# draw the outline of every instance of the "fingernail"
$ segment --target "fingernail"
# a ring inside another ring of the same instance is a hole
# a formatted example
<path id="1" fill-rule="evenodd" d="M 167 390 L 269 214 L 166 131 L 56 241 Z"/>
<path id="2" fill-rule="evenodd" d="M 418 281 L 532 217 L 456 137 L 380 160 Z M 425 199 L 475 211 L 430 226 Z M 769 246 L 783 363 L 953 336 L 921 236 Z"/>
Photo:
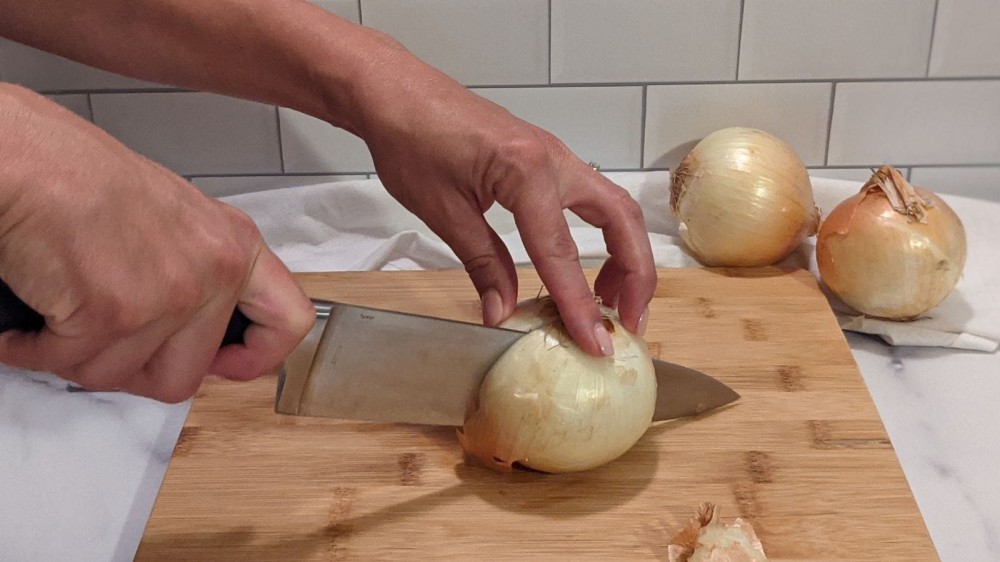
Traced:
<path id="1" fill-rule="evenodd" d="M 595 325 L 595 337 L 601 351 L 604 356 L 612 356 L 614 353 L 614 348 L 610 334 L 602 322 Z"/>
<path id="2" fill-rule="evenodd" d="M 484 324 L 488 326 L 495 326 L 501 322 L 503 313 L 503 302 L 497 290 L 493 288 L 489 288 L 483 294 L 481 298 L 483 317 Z"/>
<path id="3" fill-rule="evenodd" d="M 649 310 L 648 305 L 639 317 L 637 329 L 637 335 L 642 336 L 646 333 L 647 325 L 648 320 Z"/>

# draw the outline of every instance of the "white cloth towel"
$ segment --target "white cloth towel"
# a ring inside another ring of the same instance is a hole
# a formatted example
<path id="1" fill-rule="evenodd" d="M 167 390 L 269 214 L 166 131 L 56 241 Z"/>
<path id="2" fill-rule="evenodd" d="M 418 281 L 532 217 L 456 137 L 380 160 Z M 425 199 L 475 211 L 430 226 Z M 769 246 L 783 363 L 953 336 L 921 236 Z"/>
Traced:
<path id="1" fill-rule="evenodd" d="M 385 192 L 377 179 L 317 184 L 263 191 L 226 197 L 222 200 L 247 212 L 257 223 L 270 247 L 294 272 L 323 271 L 461 268 L 461 263 L 447 245 Z M 891 345 L 933 346 L 995 352 L 1000 344 L 1000 301 L 994 294 L 1000 285 L 1000 251 L 990 244 L 1000 237 L 1000 204 L 953 196 L 943 196 L 964 222 L 968 240 L 968 257 L 964 274 L 954 292 L 938 307 L 915 322 L 891 322 L 854 315 L 831 295 L 829 299 L 843 329 L 878 335 Z M 677 234 L 677 223 L 669 209 L 669 172 L 663 172 L 606 173 L 611 180 L 627 189 L 643 208 L 657 267 L 701 267 L 685 250 Z M 567 212 L 572 234 L 585 266 L 598 266 L 607 256 L 601 232 Z M 507 245 L 517 265 L 531 265 L 510 213 L 496 206 L 487 213 L 488 220 Z M 861 183 L 813 177 L 812 182 L 817 204 L 824 213 L 860 189 Z M 817 275 L 813 237 L 802 244 L 782 265 L 808 268 Z"/>

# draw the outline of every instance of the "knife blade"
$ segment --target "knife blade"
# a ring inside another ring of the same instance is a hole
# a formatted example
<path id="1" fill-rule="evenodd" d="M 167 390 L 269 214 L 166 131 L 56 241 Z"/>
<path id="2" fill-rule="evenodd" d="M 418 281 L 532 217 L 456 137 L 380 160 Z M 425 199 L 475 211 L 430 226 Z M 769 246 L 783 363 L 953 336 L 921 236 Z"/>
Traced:
<path id="1" fill-rule="evenodd" d="M 523 336 L 522 332 L 457 321 L 329 301 L 315 301 L 317 318 L 312 330 L 287 359 L 278 380 L 275 404 L 276 412 L 284 414 L 396 423 L 462 426 L 468 401 L 478 390 L 490 367 L 515 342 Z M 653 359 L 658 388 L 654 422 L 694 415 L 726 405 L 738 399 L 739 395 L 721 381 L 693 369 L 665 361 Z"/>

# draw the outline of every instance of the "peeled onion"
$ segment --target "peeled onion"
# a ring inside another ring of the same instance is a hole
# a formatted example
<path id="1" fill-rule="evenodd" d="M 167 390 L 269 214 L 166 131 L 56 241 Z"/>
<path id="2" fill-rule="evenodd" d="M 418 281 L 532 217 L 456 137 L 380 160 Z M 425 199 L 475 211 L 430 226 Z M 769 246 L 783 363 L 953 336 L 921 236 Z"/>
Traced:
<path id="1" fill-rule="evenodd" d="M 966 257 L 966 241 L 964 228 L 959 218 L 943 200 L 929 191 L 911 186 L 894 167 L 884 165 L 865 183 L 860 192 L 839 204 L 824 221 L 817 239 L 817 263 L 821 278 L 830 291 L 852 308 L 866 315 L 897 320 L 912 319 L 937 306 L 953 290 L 961 275 Z"/>
<path id="2" fill-rule="evenodd" d="M 686 246 L 701 263 L 708 266 L 762 266 L 774 264 L 788 256 L 805 237 L 815 234 L 819 223 L 819 212 L 815 206 L 811 184 L 804 164 L 790 147 L 780 139 L 760 130 L 743 127 L 732 127 L 713 132 L 700 141 L 680 163 L 671 178 L 671 206 L 679 220 L 679 233 Z"/>
<path id="3" fill-rule="evenodd" d="M 548 297 L 523 303 L 503 327 L 530 331 L 503 354 L 486 375 L 475 402 L 470 407 L 458 438 L 466 452 L 495 470 L 510 471 L 515 463 L 536 470 L 555 473 L 587 470 L 612 461 L 630 449 L 651 425 L 656 399 L 656 377 L 645 342 L 622 327 L 613 311 L 604 309 L 606 326 L 611 335 L 615 353 L 612 357 L 594 357 L 580 350 L 565 331 L 553 301 Z"/>

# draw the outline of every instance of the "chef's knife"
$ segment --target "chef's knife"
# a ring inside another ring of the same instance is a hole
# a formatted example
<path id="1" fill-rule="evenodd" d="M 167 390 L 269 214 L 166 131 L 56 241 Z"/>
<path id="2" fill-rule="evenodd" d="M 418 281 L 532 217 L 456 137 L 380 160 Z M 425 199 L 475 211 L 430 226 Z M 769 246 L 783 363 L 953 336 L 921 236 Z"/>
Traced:
<path id="1" fill-rule="evenodd" d="M 277 386 L 276 411 L 285 414 L 386 422 L 462 426 L 468 401 L 477 391 L 490 366 L 525 333 L 468 323 L 334 302 L 316 301 L 317 318 L 313 329 L 287 360 Z M 701 372 L 665 361 L 653 360 L 658 386 L 654 422 L 693 415 L 726 405 L 738 399 L 739 395 L 723 383 Z"/>
<path id="2" fill-rule="evenodd" d="M 317 319 L 311 331 L 288 358 L 278 382 L 275 410 L 279 413 L 374 421 L 448 425 L 462 425 L 468 399 L 476 392 L 489 367 L 524 333 L 463 322 L 315 300 Z M 654 359 L 658 388 L 654 422 L 697 414 L 734 402 L 740 396 L 716 379 L 689 368 Z M 11 330 L 36 331 L 44 327 L 44 318 L 18 298 L 4 282 L 0 281 L 0 332 Z M 220 346 L 242 342 L 243 334 L 250 321 L 238 310 L 234 311 Z"/>

